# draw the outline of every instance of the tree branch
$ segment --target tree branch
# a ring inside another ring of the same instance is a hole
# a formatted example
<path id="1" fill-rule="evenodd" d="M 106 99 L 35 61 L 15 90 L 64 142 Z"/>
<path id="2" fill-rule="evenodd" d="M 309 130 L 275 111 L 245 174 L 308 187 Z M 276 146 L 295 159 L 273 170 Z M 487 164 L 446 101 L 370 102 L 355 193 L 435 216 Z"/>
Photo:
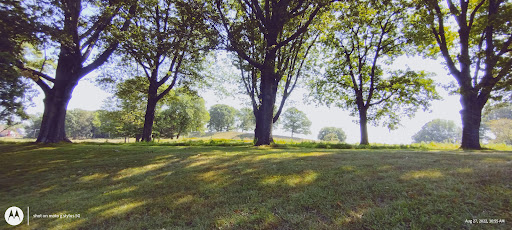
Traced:
<path id="1" fill-rule="evenodd" d="M 267 20 L 263 14 L 263 12 L 259 3 L 257 0 L 251 0 L 251 3 L 253 4 L 249 4 L 255 13 L 256 18 L 263 24 L 267 24 L 266 23 Z M 248 0 L 244 0 L 248 5 L 249 1 Z"/>
<path id="2" fill-rule="evenodd" d="M 382 99 L 374 103 L 370 103 L 369 106 L 379 105 L 380 104 L 390 99 L 394 94 L 392 92 L 389 96 L 385 97 L 383 95 Z M 396 93 L 396 90 L 395 91 Z"/>
<path id="3" fill-rule="evenodd" d="M 23 71 L 31 72 L 29 73 L 32 75 L 38 76 L 38 78 L 30 77 L 29 78 L 33 80 L 43 91 L 47 96 L 50 91 L 51 91 L 51 89 L 48 84 L 41 79 L 42 78 L 47 80 L 51 82 L 54 82 L 55 80 L 47 75 L 38 71 L 34 70 L 30 68 L 22 67 L 18 67 Z"/>
<path id="4" fill-rule="evenodd" d="M 481 6 L 485 3 L 486 0 L 482 0 L 475 8 L 471 14 L 470 16 L 469 27 L 471 28 L 473 24 L 474 20 L 475 17 L 477 12 Z"/>
<path id="5" fill-rule="evenodd" d="M 240 68 L 242 77 L 242 80 L 246 89 L 247 94 L 250 96 L 252 105 L 253 107 L 253 112 L 257 110 L 258 106 L 257 105 L 255 91 L 254 79 L 254 69 L 246 76 L 244 73 L 243 63 L 241 58 L 239 57 Z M 249 77 L 250 77 L 252 82 L 249 82 Z"/>
<path id="6" fill-rule="evenodd" d="M 432 25 L 432 31 L 434 34 L 437 42 L 441 50 L 442 54 L 446 61 L 449 69 L 452 74 L 457 80 L 460 84 L 462 82 L 461 75 L 460 77 L 461 72 L 455 67 L 455 63 L 454 62 L 450 56 L 447 45 L 447 43 L 445 35 L 444 24 L 443 15 L 441 10 L 437 2 L 436 2 L 434 6 L 436 16 L 437 15 L 439 26 L 439 32 L 436 30 L 434 25 Z"/>
<path id="7" fill-rule="evenodd" d="M 54 81 L 56 80 L 48 75 L 36 70 L 30 68 L 24 67 L 20 67 L 20 69 L 30 72 L 33 75 L 35 75 L 39 77 L 49 81 L 53 83 L 56 82 Z"/>
<path id="8" fill-rule="evenodd" d="M 322 7 L 324 7 L 323 3 L 322 5 L 318 5 L 310 15 L 308 21 L 301 27 L 292 35 L 286 39 L 278 43 L 274 49 L 278 49 L 287 44 L 291 41 L 295 39 L 307 31 L 307 29 L 313 20 L 316 15 Z"/>
<path id="9" fill-rule="evenodd" d="M 163 98 L 163 97 L 169 93 L 169 92 L 174 86 L 177 80 L 178 76 L 178 71 L 181 66 L 183 59 L 183 54 L 178 61 L 175 71 L 173 79 L 171 83 L 162 93 L 157 96 L 157 101 L 158 101 Z"/>
<path id="10" fill-rule="evenodd" d="M 315 42 L 320 34 L 317 34 L 309 46 L 308 46 L 299 66 L 295 75 L 295 79 L 290 89 L 290 83 L 293 77 L 293 73 L 291 71 L 288 75 L 288 78 L 286 82 L 285 87 L 283 94 L 283 95 L 279 108 L 277 112 L 273 118 L 273 123 L 277 122 L 278 119 L 281 113 L 284 106 L 285 102 L 289 96 L 296 86 L 299 77 L 304 64 L 307 56 L 310 50 L 313 46 Z M 295 65 L 296 61 L 298 58 L 298 53 L 300 52 L 298 51 L 297 51 L 294 57 L 294 61 L 292 61 L 292 69 Z M 297 47 L 298 50 L 300 50 L 300 49 L 302 42 L 300 42 L 300 43 Z"/>
<path id="11" fill-rule="evenodd" d="M 181 54 L 175 54 L 172 60 L 168 71 L 164 77 L 159 81 L 157 83 L 157 87 L 159 87 L 165 83 L 170 77 L 175 64 L 177 59 L 178 61 L 181 60 L 183 58 L 184 52 L 183 50 Z M 174 69 L 176 70 L 173 72 L 177 73 L 178 71 L 178 69 Z M 177 50 L 176 52 L 178 52 Z"/>
<path id="12" fill-rule="evenodd" d="M 87 66 L 83 67 L 81 71 L 80 70 L 79 78 L 81 78 L 97 68 L 106 62 L 111 55 L 117 48 L 119 44 L 119 40 L 115 42 L 111 43 L 107 49 L 101 54 L 99 55 L 97 59 Z M 131 18 L 135 15 L 135 12 L 137 5 L 131 5 L 129 9 L 130 18 L 126 19 L 121 29 L 121 31 L 125 31 L 128 29 L 131 22 Z"/>
<path id="13" fill-rule="evenodd" d="M 234 51 L 242 58 L 248 62 L 252 65 L 259 69 L 263 69 L 263 64 L 260 63 L 250 57 L 243 51 L 238 47 L 237 43 L 233 37 L 226 19 L 224 14 L 223 14 L 221 6 L 221 2 L 220 0 L 216 0 L 216 3 L 217 9 L 220 15 L 222 23 L 226 31 L 228 37 L 229 43 L 228 50 Z"/>
<path id="14" fill-rule="evenodd" d="M 81 39 L 85 38 L 84 34 L 90 33 L 89 31 L 93 32 L 92 34 L 82 46 L 81 49 L 83 50 L 86 46 L 89 49 L 94 46 L 98 39 L 99 39 L 99 35 L 105 30 L 112 20 L 115 15 L 119 12 L 120 8 L 119 6 L 112 14 L 108 15 L 104 15 L 90 28 L 91 29 L 87 31 L 79 38 Z M 87 58 L 83 58 L 84 61 Z"/>
<path id="15" fill-rule="evenodd" d="M 452 0 L 448 0 L 448 4 L 451 15 L 452 14 L 458 17 L 460 14 L 460 13 L 453 3 Z"/>
<path id="16" fill-rule="evenodd" d="M 377 66 L 377 61 L 379 57 L 379 53 L 381 49 L 382 41 L 386 33 L 385 28 L 386 27 L 382 28 L 381 26 L 381 33 L 379 39 L 379 41 L 377 45 L 377 49 L 374 56 L 370 74 L 370 87 L 368 97 L 366 101 L 366 104 L 369 105 L 373 96 L 375 88 L 375 81 L 376 81 L 375 77 L 375 73 Z"/>
<path id="17" fill-rule="evenodd" d="M 512 59 L 508 59 L 510 60 L 506 63 L 504 69 L 503 67 L 494 79 L 495 83 L 495 84 L 500 80 L 506 76 L 508 74 L 510 74 L 510 70 L 512 69 Z"/>
<path id="18" fill-rule="evenodd" d="M 509 49 L 509 45 L 510 47 L 512 43 L 512 36 L 510 36 L 508 40 L 505 42 L 500 50 L 500 52 L 495 56 L 499 56 L 498 57 L 508 52 L 512 52 L 512 49 Z"/>

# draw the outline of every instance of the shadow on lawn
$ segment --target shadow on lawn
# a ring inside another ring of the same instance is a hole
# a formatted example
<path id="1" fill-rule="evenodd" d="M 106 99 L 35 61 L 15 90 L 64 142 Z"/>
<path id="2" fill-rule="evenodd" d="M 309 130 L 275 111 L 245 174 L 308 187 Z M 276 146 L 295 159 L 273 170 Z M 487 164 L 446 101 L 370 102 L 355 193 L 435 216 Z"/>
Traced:
<path id="1" fill-rule="evenodd" d="M 412 228 L 467 228 L 464 220 L 478 217 L 493 218 L 506 218 L 512 222 L 510 198 L 505 195 L 511 193 L 511 153 L 484 155 L 425 153 L 410 151 L 371 151 L 300 149 L 280 149 L 245 147 L 182 147 L 103 145 L 70 145 L 54 146 L 51 150 L 26 144 L 13 146 L 0 154 L 1 162 L 9 162 L 0 171 L 0 208 L 5 209 L 10 206 L 30 207 L 30 226 L 24 225 L 20 228 L 101 229 L 187 229 L 191 228 L 206 229 L 311 229 Z M 80 214 L 80 218 L 33 218 L 33 214 Z M 494 225 L 499 229 L 506 225 Z"/>

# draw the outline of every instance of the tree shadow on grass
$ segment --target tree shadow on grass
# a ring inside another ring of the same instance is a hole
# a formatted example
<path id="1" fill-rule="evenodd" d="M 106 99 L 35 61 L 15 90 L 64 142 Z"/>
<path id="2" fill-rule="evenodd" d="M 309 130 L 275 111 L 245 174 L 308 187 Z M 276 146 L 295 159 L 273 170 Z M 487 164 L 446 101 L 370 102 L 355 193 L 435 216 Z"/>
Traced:
<path id="1" fill-rule="evenodd" d="M 410 151 L 374 151 L 258 148 L 252 147 L 189 147 L 98 145 L 62 145 L 50 151 L 41 149 L 13 150 L 22 157 L 11 159 L 10 163 L 0 170 L 0 199 L 3 209 L 15 205 L 22 207 L 30 206 L 31 214 L 80 214 L 80 218 L 30 218 L 30 226 L 25 225 L 20 228 L 103 229 L 279 229 L 350 229 L 373 228 L 465 228 L 464 219 L 489 215 L 509 217 L 511 211 L 506 196 L 501 196 L 508 192 L 512 173 L 506 166 L 510 160 L 510 153 L 471 156 L 439 153 L 421 153 Z M 7 163 L 8 153 L 0 153 L 0 160 Z M 499 229 L 505 225 L 494 225 Z M 492 204 L 485 202 L 494 199 Z"/>

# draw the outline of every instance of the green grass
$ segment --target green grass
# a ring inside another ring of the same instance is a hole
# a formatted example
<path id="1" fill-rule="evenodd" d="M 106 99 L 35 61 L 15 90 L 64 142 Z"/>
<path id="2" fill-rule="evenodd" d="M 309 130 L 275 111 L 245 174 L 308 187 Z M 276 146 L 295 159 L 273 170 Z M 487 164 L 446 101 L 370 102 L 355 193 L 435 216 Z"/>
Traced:
<path id="1" fill-rule="evenodd" d="M 0 210 L 2 214 L 9 206 L 30 207 L 30 214 L 80 214 L 80 218 L 31 218 L 29 227 L 25 222 L 16 229 L 247 229 L 512 229 L 512 152 L 500 151 L 421 150 L 407 149 L 320 149 L 291 146 L 264 147 L 240 146 L 172 146 L 139 144 L 123 145 L 82 143 L 75 144 L 38 145 L 26 143 L 0 143 Z M 506 222 L 497 224 L 469 224 L 464 222 L 472 219 L 498 219 Z M 11 229 L 3 220 L 0 228 Z"/>
<path id="2" fill-rule="evenodd" d="M 174 139 L 160 139 L 150 142 L 134 142 L 134 138 L 126 144 L 123 139 L 93 139 L 73 140 L 74 143 L 103 144 L 113 144 L 155 146 L 253 146 L 253 140 L 244 136 L 245 134 L 237 132 L 218 132 L 213 134 L 204 134 L 206 137 L 198 137 Z M 276 137 L 272 146 L 275 148 L 312 148 L 335 149 L 400 149 L 423 150 L 458 150 L 461 144 L 441 143 L 424 143 L 402 144 L 385 144 L 373 143 L 367 146 L 356 144 L 351 144 L 336 142 L 332 142 L 305 140 L 297 138 L 293 139 L 288 139 L 284 137 Z M 512 151 L 512 146 L 504 144 L 487 144 L 482 146 L 485 150 Z M 6 138 L 2 137 L 0 142 L 35 142 L 35 139 Z"/>

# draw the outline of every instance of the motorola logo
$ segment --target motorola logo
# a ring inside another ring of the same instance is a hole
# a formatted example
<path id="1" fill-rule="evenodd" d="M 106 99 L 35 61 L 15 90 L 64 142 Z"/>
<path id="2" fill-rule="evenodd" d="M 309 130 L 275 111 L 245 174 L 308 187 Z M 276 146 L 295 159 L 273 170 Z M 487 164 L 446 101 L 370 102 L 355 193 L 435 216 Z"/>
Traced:
<path id="1" fill-rule="evenodd" d="M 15 206 L 9 207 L 6 211 L 4 216 L 7 223 L 13 226 L 19 225 L 23 220 L 24 216 L 23 211 L 19 208 Z"/>

